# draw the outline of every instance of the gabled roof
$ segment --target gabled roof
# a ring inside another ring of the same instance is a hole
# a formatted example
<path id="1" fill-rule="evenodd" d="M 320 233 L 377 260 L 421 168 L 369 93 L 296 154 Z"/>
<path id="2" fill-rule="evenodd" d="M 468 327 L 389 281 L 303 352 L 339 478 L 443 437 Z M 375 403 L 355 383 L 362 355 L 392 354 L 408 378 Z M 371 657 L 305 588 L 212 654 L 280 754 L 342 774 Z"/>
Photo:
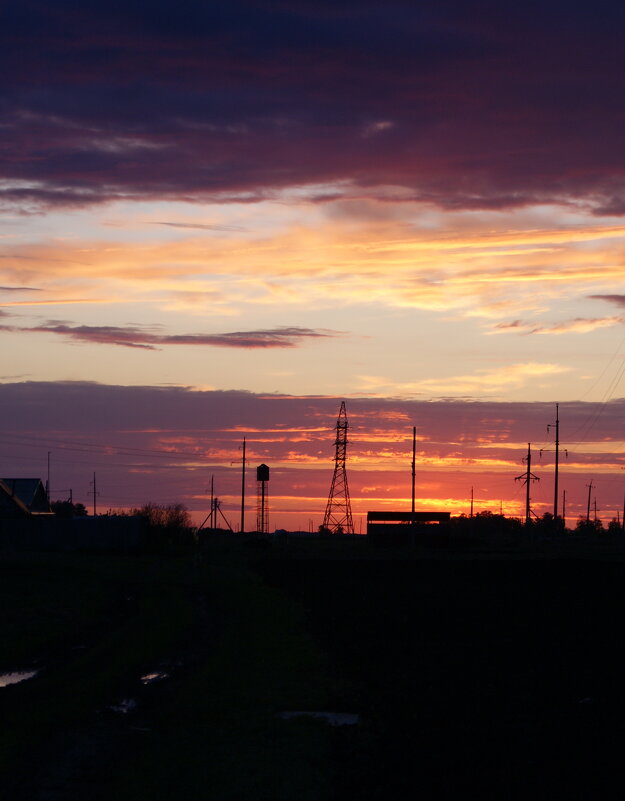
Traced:
<path id="1" fill-rule="evenodd" d="M 37 478 L 4 478 L 0 480 L 8 490 L 11 496 L 18 499 L 26 508 L 32 514 L 42 513 L 47 514 L 52 513 L 42 481 Z"/>
<path id="2" fill-rule="evenodd" d="M 13 494 L 4 481 L 0 479 L 0 517 L 12 517 L 25 515 L 29 515 L 29 511 L 25 504 L 21 501 L 17 495 Z"/>

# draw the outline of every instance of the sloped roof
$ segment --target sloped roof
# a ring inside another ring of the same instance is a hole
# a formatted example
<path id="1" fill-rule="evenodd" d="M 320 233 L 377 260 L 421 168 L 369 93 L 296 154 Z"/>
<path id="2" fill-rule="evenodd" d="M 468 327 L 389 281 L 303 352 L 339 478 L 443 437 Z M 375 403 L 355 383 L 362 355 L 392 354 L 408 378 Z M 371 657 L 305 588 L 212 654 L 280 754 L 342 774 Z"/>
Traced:
<path id="1" fill-rule="evenodd" d="M 0 517 L 9 516 L 11 517 L 24 515 L 28 515 L 29 511 L 25 504 L 20 499 L 17 495 L 12 493 L 11 490 L 1 478 L 0 481 Z"/>
<path id="2" fill-rule="evenodd" d="M 47 498 L 46 493 L 41 480 L 37 478 L 0 478 L 12 497 L 17 497 L 30 513 L 50 513 L 51 511 Z"/>

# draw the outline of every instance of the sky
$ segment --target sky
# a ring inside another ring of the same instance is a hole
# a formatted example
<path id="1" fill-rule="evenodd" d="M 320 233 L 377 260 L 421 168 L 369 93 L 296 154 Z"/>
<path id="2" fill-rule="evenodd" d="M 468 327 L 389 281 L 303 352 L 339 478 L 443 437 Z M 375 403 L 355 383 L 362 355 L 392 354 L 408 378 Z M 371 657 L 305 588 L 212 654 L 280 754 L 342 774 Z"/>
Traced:
<path id="1" fill-rule="evenodd" d="M 255 524 L 256 465 L 270 464 L 270 526 L 308 529 L 321 523 L 333 472 L 333 429 L 342 399 L 349 416 L 348 476 L 357 529 L 368 509 L 409 509 L 412 425 L 418 428 L 417 506 L 466 514 L 472 486 L 478 509 L 517 515 L 524 512 L 523 458 L 533 450 L 532 506 L 536 514 L 553 510 L 554 423 L 559 402 L 562 476 L 568 522 L 587 509 L 588 486 L 605 523 L 623 509 L 625 327 L 625 50 L 625 8 L 614 2 L 462 3 L 196 2 L 25 2 L 0 8 L 0 470 L 4 476 L 47 476 L 49 454 L 52 497 L 72 496 L 91 507 L 93 473 L 97 473 L 98 510 L 134 507 L 148 501 L 185 503 L 199 522 L 207 510 L 211 476 L 233 526 L 240 520 L 241 439 L 247 442 L 247 522 Z"/>

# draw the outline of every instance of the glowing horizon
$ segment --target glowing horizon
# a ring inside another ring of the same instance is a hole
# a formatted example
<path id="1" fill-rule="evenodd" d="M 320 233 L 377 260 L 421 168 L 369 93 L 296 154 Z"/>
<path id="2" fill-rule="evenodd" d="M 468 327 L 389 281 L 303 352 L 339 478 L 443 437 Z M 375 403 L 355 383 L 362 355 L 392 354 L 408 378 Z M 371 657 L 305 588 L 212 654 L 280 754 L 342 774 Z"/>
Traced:
<path id="1" fill-rule="evenodd" d="M 52 498 L 64 498 L 72 488 L 74 499 L 91 507 L 89 483 L 93 471 L 98 472 L 99 509 L 134 509 L 148 502 L 185 504 L 198 524 L 208 513 L 211 478 L 231 524 L 238 526 L 240 514 L 242 440 L 247 439 L 246 514 L 249 523 L 255 519 L 255 464 L 270 465 L 269 499 L 270 525 L 279 528 L 317 528 L 322 521 L 333 471 L 334 431 L 338 406 L 335 398 L 266 397 L 247 392 L 220 392 L 158 387 L 117 387 L 85 383 L 0 383 L 0 400 L 13 429 L 0 434 L 2 474 L 44 477 L 50 452 Z M 413 419 L 417 425 L 416 504 L 418 509 L 443 508 L 455 514 L 468 513 L 472 486 L 475 510 L 523 516 L 526 490 L 515 478 L 524 475 L 527 438 L 532 437 L 533 472 L 542 480 L 531 487 L 532 509 L 537 515 L 553 510 L 554 439 L 545 427 L 555 421 L 555 404 L 482 401 L 424 401 L 363 398 L 348 400 L 349 438 L 347 466 L 353 513 L 358 520 L 374 509 L 410 509 Z M 601 518 L 607 521 L 621 512 L 624 485 L 625 441 L 615 439 L 614 431 L 622 434 L 625 400 L 613 400 L 606 404 L 560 403 L 561 438 L 560 494 L 566 490 L 568 522 L 586 511 L 587 485 L 592 478 Z M 107 410 L 96 421 L 92 409 Z"/>

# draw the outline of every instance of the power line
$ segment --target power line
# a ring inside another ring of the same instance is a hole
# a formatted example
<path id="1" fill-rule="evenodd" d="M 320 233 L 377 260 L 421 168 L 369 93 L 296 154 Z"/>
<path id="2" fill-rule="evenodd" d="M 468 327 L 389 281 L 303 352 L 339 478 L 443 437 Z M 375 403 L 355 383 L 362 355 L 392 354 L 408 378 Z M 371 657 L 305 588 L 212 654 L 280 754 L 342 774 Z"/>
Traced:
<path id="1" fill-rule="evenodd" d="M 192 457 L 198 458 L 198 454 L 193 452 L 183 454 L 160 449 L 149 449 L 98 443 L 82 442 L 76 442 L 47 437 L 43 439 L 39 437 L 31 437 L 27 435 L 14 435 L 9 432 L 3 432 L 0 436 L 0 440 L 8 444 L 21 444 L 27 447 L 37 447 L 45 449 L 50 444 L 55 444 L 63 450 L 91 453 L 93 448 L 99 451 L 113 450 L 119 455 L 145 455 L 175 459 L 188 459 Z M 6 441 L 6 437 L 13 438 Z"/>

